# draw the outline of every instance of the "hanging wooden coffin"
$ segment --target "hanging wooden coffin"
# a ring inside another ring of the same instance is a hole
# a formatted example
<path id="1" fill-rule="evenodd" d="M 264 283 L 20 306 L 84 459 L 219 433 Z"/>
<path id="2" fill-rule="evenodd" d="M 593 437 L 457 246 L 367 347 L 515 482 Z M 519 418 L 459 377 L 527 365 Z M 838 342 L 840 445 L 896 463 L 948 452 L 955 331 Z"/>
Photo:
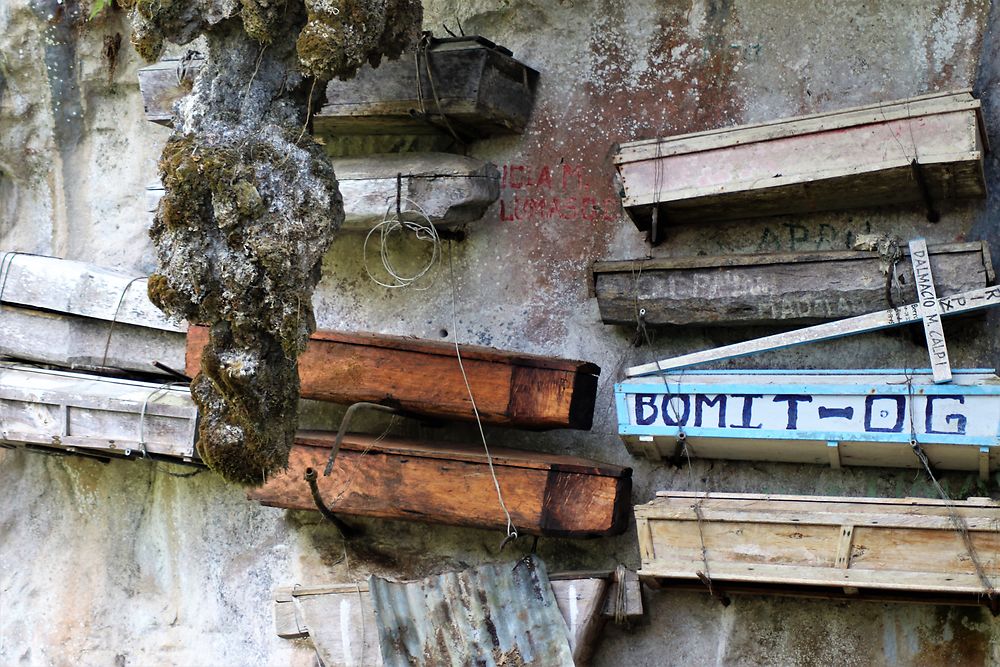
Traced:
<path id="1" fill-rule="evenodd" d="M 446 419 L 475 420 L 467 388 L 456 357 L 455 345 L 449 343 L 376 334 L 316 331 L 298 361 L 302 397 L 339 403 L 372 402 L 389 405 L 411 414 Z M 477 346 L 462 346 L 462 359 L 482 422 L 529 429 L 574 428 L 588 430 L 592 424 L 599 368 L 591 363 L 508 352 Z M 192 377 L 199 371 L 202 350 L 208 339 L 208 329 L 192 326 L 188 333 L 187 372 Z"/>
<path id="2" fill-rule="evenodd" d="M 189 462 L 196 458 L 197 410 L 186 387 L 134 381 L 0 363 L 0 433 L 4 442 L 20 445 L 34 445 L 74 452 L 79 451 L 105 455 L 124 456 L 147 454 L 174 458 Z"/>
<path id="3" fill-rule="evenodd" d="M 153 374 L 163 374 L 151 363 L 156 361 L 176 369 L 183 369 L 186 323 L 171 321 L 147 299 L 145 277 L 69 260 L 12 252 L 0 256 L 0 355 L 75 369 L 102 370 L 114 369 Z"/>
<path id="4" fill-rule="evenodd" d="M 843 465 L 922 467 L 911 446 L 911 438 L 918 442 L 934 467 L 949 470 L 979 471 L 983 478 L 1000 466 L 1000 380 L 991 371 L 955 370 L 952 383 L 935 385 L 930 371 L 853 371 L 707 371 L 634 378 L 615 386 L 619 432 L 631 453 L 656 459 L 682 455 L 682 440 L 692 457 L 825 464 L 838 468 Z"/>
<path id="5" fill-rule="evenodd" d="M 441 153 L 402 153 L 373 155 L 357 158 L 342 158 L 332 159 L 345 209 L 344 230 L 367 231 L 388 216 L 396 216 L 397 176 L 399 181 L 400 206 L 404 219 L 424 220 L 425 214 L 436 227 L 455 226 L 478 220 L 499 196 L 500 174 L 494 165 L 470 157 Z M 146 189 L 147 210 L 154 215 L 164 191 L 158 182 Z"/>
<path id="6" fill-rule="evenodd" d="M 447 133 L 447 122 L 465 141 L 523 132 L 531 113 L 539 73 L 514 59 L 510 51 L 481 37 L 470 36 L 434 40 L 417 54 L 411 52 L 394 61 L 384 61 L 376 68 L 364 65 L 355 77 L 347 81 L 333 80 L 327 86 L 327 101 L 313 117 L 314 134 L 330 136 L 359 135 L 402 135 Z M 185 60 L 165 60 L 140 70 L 139 79 L 148 120 L 167 125 L 172 123 L 174 103 L 188 92 L 203 60 L 197 58 Z"/>
<path id="7" fill-rule="evenodd" d="M 939 602 L 954 604 L 990 604 L 997 610 L 996 584 L 1000 573 L 1000 503 L 983 497 L 945 504 L 942 500 L 702 493 L 659 492 L 655 500 L 635 508 L 642 566 L 639 577 L 651 585 L 707 588 L 702 582 L 710 581 L 715 595 L 744 591 L 758 593 Z"/>
<path id="8" fill-rule="evenodd" d="M 740 325 L 802 325 L 866 314 L 892 296 L 894 306 L 918 301 L 910 258 L 904 256 L 887 276 L 883 262 L 875 251 L 830 251 L 811 253 L 793 253 L 652 259 L 595 263 L 593 268 L 594 286 L 603 323 L 634 326 L 641 320 L 647 325 L 729 326 Z M 930 261 L 939 297 L 993 285 L 995 277 L 988 247 L 983 241 L 930 246 Z"/>
<path id="9" fill-rule="evenodd" d="M 675 223 L 711 221 L 866 206 L 923 202 L 931 212 L 937 200 L 984 196 L 986 190 L 982 167 L 983 154 L 988 148 L 980 117 L 980 103 L 967 91 L 929 95 L 899 101 L 772 122 L 622 144 L 615 158 L 625 209 L 641 231 L 650 229 L 654 208 L 658 208 L 658 227 Z"/>
<path id="10" fill-rule="evenodd" d="M 310 638 L 327 667 L 378 667 L 382 665 L 378 630 L 368 582 L 286 587 L 275 589 L 274 620 L 276 635 L 288 639 Z M 599 640 L 600 632 L 607 620 L 614 617 L 619 584 L 605 573 L 556 573 L 548 576 L 560 612 L 565 620 L 574 664 L 585 665 Z M 626 579 L 625 613 L 628 619 L 641 618 L 643 611 L 638 582 Z"/>
<path id="11" fill-rule="evenodd" d="M 339 514 L 422 521 L 483 528 L 506 528 L 506 518 L 499 504 L 489 464 L 481 445 L 436 442 L 430 443 L 355 435 L 346 436 L 330 476 L 322 476 L 335 437 L 333 433 L 303 432 L 297 436 L 287 470 L 249 493 L 249 498 L 270 506 L 291 509 L 316 510 L 316 505 L 304 476 L 307 467 L 319 471 L 318 487 L 326 505 Z M 579 537 L 619 534 L 627 528 L 631 488 L 631 470 L 580 458 L 491 447 L 494 471 L 517 531 L 528 534 Z"/>

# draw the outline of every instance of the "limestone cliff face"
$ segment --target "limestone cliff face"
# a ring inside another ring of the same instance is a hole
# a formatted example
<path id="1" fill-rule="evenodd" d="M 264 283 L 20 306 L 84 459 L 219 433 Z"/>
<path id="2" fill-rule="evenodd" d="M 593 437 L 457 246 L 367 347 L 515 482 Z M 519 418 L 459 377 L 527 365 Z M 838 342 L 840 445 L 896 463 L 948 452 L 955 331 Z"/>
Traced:
<path id="1" fill-rule="evenodd" d="M 335 75 L 351 76 L 360 64 L 358 54 L 377 64 L 383 52 L 397 55 L 418 36 L 421 13 L 419 3 L 362 2 L 351 8 L 326 8 L 297 0 L 202 0 L 198 2 L 135 2 L 130 15 L 136 27 L 132 41 L 145 57 L 157 57 L 165 41 L 182 45 L 203 34 L 208 47 L 207 60 L 191 93 L 178 110 L 174 132 L 164 150 L 159 169 L 165 190 L 151 230 L 160 266 L 148 282 L 151 299 L 166 312 L 211 326 L 210 340 L 191 390 L 201 410 L 198 451 L 209 466 L 231 481 L 249 485 L 264 483 L 269 474 L 285 466 L 297 425 L 298 378 L 296 361 L 315 325 L 311 302 L 320 274 L 320 262 L 344 216 L 333 167 L 321 146 L 306 132 L 310 105 L 318 90 L 321 97 L 327 79 Z M 355 52 L 353 35 L 361 36 L 374 35 Z M 394 16 L 396 5 L 410 7 L 410 16 Z M 303 37 L 321 18 L 325 29 Z"/>

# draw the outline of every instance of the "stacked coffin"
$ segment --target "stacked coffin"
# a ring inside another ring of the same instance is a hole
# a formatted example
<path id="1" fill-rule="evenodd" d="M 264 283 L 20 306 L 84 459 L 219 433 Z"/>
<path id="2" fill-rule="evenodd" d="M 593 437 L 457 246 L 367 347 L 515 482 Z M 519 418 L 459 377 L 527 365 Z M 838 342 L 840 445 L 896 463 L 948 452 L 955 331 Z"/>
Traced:
<path id="1" fill-rule="evenodd" d="M 813 326 L 634 366 L 615 388 L 620 435 L 632 455 L 685 462 L 698 458 L 821 464 L 837 469 L 849 465 L 916 468 L 927 474 L 936 489 L 935 470 L 976 471 L 984 483 L 1000 465 L 1000 380 L 992 369 L 952 370 L 941 318 L 1000 305 L 989 249 L 983 242 L 930 245 L 917 238 L 906 247 L 891 236 L 870 236 L 850 251 L 662 258 L 595 263 L 593 270 L 594 291 L 604 323 L 631 326 Z M 1000 613 L 997 552 L 1000 547 L 1000 506 L 994 500 L 906 499 L 816 497 L 666 491 L 635 510 L 644 581 L 657 586 L 693 586 L 725 599 L 731 591 L 784 593 L 831 597 L 934 600 L 962 604 L 985 604 Z M 984 196 L 983 153 L 987 148 L 977 101 L 964 91 L 769 123 L 623 144 L 614 158 L 626 213 L 655 246 L 669 226 L 866 206 L 921 203 L 931 223 L 940 220 L 939 201 Z M 698 365 L 912 323 L 924 326 L 930 364 L 929 369 L 757 371 L 698 370 Z"/>
<path id="2" fill-rule="evenodd" d="M 111 457 L 151 457 L 196 464 L 197 413 L 182 373 L 197 374 L 208 330 L 169 322 L 147 299 L 142 278 L 82 263 L 17 253 L 2 255 L 0 326 L 4 331 L 2 355 L 18 361 L 0 364 L 0 430 L 4 443 Z M 302 432 L 291 454 L 289 469 L 250 494 L 253 499 L 278 508 L 313 509 L 317 506 L 303 477 L 308 468 L 323 469 L 335 449 L 340 449 L 328 476 L 319 476 L 318 488 L 328 508 L 337 513 L 483 527 L 506 526 L 506 518 L 497 503 L 491 467 L 518 528 L 527 534 L 583 537 L 621 533 L 627 526 L 632 470 L 572 457 L 495 448 L 491 462 L 480 444 L 422 442 L 351 435 L 338 440 L 333 433 Z M 342 403 L 376 402 L 407 415 L 432 419 L 467 420 L 476 419 L 453 344 L 381 335 L 319 331 L 314 334 L 299 362 L 303 397 Z M 460 345 L 465 368 L 483 422 L 534 430 L 558 428 L 590 429 L 600 368 L 592 364 Z M 35 367 L 24 361 L 105 373 L 98 375 Z M 159 374 L 160 378 L 146 382 L 109 375 Z M 365 469 L 364 484 L 352 484 L 360 467 Z"/>

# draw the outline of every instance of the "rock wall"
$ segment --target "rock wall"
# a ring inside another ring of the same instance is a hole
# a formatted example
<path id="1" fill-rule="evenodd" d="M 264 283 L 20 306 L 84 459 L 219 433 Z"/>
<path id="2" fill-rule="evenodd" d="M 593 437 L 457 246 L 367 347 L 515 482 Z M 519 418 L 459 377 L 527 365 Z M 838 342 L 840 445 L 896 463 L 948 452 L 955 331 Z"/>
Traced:
<path id="1" fill-rule="evenodd" d="M 590 433 L 532 433 L 487 429 L 490 443 L 588 456 L 635 467 L 635 504 L 666 488 L 846 495 L 935 496 L 927 479 L 913 471 L 694 461 L 691 471 L 632 459 L 617 438 L 611 388 L 624 366 L 741 339 L 755 332 L 720 330 L 660 331 L 649 347 L 631 348 L 632 330 L 602 326 L 585 280 L 590 261 L 645 256 L 649 248 L 621 212 L 611 181 L 613 143 L 902 98 L 928 92 L 976 87 L 993 142 L 1000 136 L 1000 7 L 981 0 L 852 0 L 828 4 L 791 0 L 546 0 L 426 0 L 425 27 L 440 32 L 443 25 L 492 38 L 542 74 L 531 126 L 523 136 L 476 142 L 469 152 L 502 167 L 502 198 L 461 242 L 449 245 L 431 291 L 383 290 L 365 277 L 358 234 L 341 234 L 326 255 L 316 301 L 318 326 L 450 339 L 594 361 L 604 367 L 594 428 Z M 315 513 L 262 508 L 244 501 L 242 491 L 207 471 L 190 478 L 166 463 L 94 462 L 0 449 L 0 663 L 14 665 L 313 665 L 309 642 L 283 640 L 272 634 L 270 593 L 278 585 L 360 580 L 369 573 L 414 576 L 495 559 L 501 533 L 366 520 L 367 538 L 347 546 Z M 169 131 L 145 122 L 125 20 L 118 12 L 84 23 L 85 9 L 58 0 L 10 0 L 0 5 L 0 248 L 59 255 L 147 272 L 155 269 L 142 196 Z M 738 597 L 725 609 L 705 594 L 666 592 L 647 595 L 649 623 L 628 632 L 608 627 L 594 665 L 865 665 L 1000 664 L 998 623 L 982 609 Z M 1000 164 L 992 153 L 985 163 L 992 194 L 987 200 L 944 206 L 942 222 L 930 226 L 919 208 L 870 209 L 670 229 L 656 256 L 845 248 L 857 232 L 886 232 L 938 242 L 986 238 L 999 257 Z M 890 331 L 741 360 L 733 366 L 806 368 L 923 365 L 925 350 L 911 338 Z M 540 539 L 537 551 L 553 570 L 639 565 L 634 530 L 621 537 L 594 541 Z M 997 366 L 1000 319 L 997 314 L 947 329 L 953 366 Z M 473 441 L 475 426 L 395 426 L 394 432 Z M 987 494 L 972 475 L 951 473 L 943 481 L 955 496 Z M 336 425 L 341 411 L 312 405 L 306 425 Z M 118 33 L 123 47 L 112 60 L 105 45 Z M 531 542 L 521 539 L 504 556 L 526 553 Z M 379 433 L 386 423 L 373 418 L 367 426 Z"/>

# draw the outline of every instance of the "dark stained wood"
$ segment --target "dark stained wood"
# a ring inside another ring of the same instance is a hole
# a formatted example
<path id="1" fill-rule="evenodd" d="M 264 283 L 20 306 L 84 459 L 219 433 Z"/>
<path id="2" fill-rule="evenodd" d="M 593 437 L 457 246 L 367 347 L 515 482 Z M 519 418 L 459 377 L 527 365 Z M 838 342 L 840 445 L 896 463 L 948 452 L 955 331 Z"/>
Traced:
<path id="1" fill-rule="evenodd" d="M 882 273 L 882 261 L 874 251 L 831 251 L 811 253 L 790 253 L 597 262 L 593 268 L 595 290 L 603 323 L 635 326 L 639 308 L 644 308 L 647 325 L 744 326 L 773 324 L 790 325 L 810 324 L 857 316 L 888 305 L 886 294 L 887 277 Z M 992 285 L 995 277 L 987 244 L 980 242 L 930 246 L 931 266 L 938 295 L 950 295 Z M 892 288 L 893 306 L 917 302 L 912 266 L 906 254 L 894 267 L 901 289 Z"/>
<path id="2" fill-rule="evenodd" d="M 538 72 L 514 59 L 509 51 L 479 36 L 433 40 L 427 50 L 434 88 L 421 55 L 419 76 L 413 51 L 396 60 L 382 62 L 378 68 L 364 67 L 349 81 L 331 81 L 327 88 L 327 102 L 314 117 L 314 134 L 325 136 L 409 135 L 448 135 L 443 114 L 463 140 L 469 141 L 496 135 L 518 134 L 524 131 L 532 110 Z M 178 78 L 179 60 L 165 60 L 140 71 L 140 84 L 149 120 L 163 124 L 172 123 L 172 104 L 188 89 L 200 62 L 190 63 L 184 71 L 187 80 Z M 434 97 L 435 88 L 440 107 Z"/>
<path id="3" fill-rule="evenodd" d="M 302 397 L 339 403 L 366 401 L 391 405 L 409 413 L 444 419 L 471 420 L 475 418 L 453 344 L 378 334 L 316 331 L 299 361 Z M 591 363 L 507 352 L 483 347 L 462 345 L 462 359 L 483 422 L 531 429 L 574 428 L 587 430 L 591 427 L 600 368 Z M 193 377 L 200 368 L 201 351 L 209 337 L 205 327 L 190 327 L 188 335 L 186 372 Z"/>
<path id="4" fill-rule="evenodd" d="M 301 432 L 291 453 L 288 470 L 248 493 L 248 497 L 269 506 L 308 510 L 316 509 L 307 483 L 302 479 L 307 466 L 320 472 L 318 484 L 327 506 L 339 514 L 410 520 L 483 528 L 506 528 L 506 518 L 499 504 L 487 461 L 481 446 L 450 443 L 427 443 L 359 435 L 346 436 L 330 477 L 322 475 L 335 434 L 321 432 Z M 573 457 L 491 447 L 497 479 L 514 523 L 520 533 L 553 536 L 580 537 L 619 534 L 627 528 L 631 491 L 631 469 Z"/>

